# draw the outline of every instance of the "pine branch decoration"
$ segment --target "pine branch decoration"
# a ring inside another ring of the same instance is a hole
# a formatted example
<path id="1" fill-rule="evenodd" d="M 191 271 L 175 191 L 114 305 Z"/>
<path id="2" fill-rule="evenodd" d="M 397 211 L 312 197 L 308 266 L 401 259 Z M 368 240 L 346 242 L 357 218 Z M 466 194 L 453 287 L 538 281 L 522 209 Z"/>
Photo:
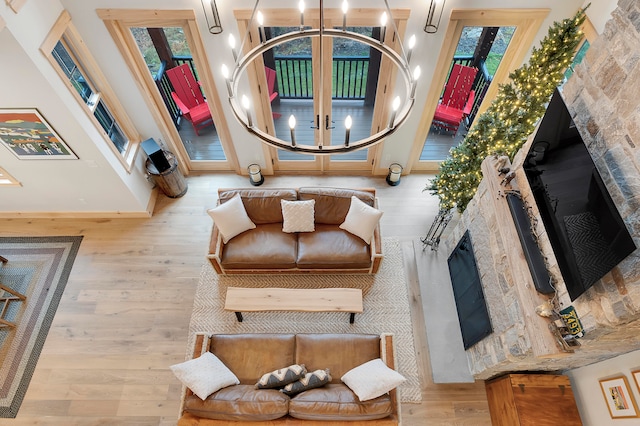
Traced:
<path id="1" fill-rule="evenodd" d="M 529 62 L 509 75 L 510 82 L 499 86 L 496 97 L 487 111 L 477 117 L 473 126 L 460 144 L 451 150 L 448 158 L 441 163 L 439 172 L 426 188 L 439 197 L 441 209 L 448 210 L 455 207 L 462 213 L 473 197 L 482 178 L 481 163 L 488 155 L 507 155 L 511 160 L 533 131 L 537 122 L 543 115 L 555 88 L 560 84 L 577 48 L 583 36 L 580 27 L 584 21 L 587 6 L 577 12 L 573 18 L 554 23 L 550 28 L 547 35 L 541 42 L 539 48 L 533 48 Z"/>

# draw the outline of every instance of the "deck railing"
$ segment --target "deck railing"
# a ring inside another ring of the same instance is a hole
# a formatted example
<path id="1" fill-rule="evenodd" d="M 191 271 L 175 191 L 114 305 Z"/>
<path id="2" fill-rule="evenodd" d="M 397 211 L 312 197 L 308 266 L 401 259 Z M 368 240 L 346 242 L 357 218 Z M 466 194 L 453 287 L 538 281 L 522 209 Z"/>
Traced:
<path id="1" fill-rule="evenodd" d="M 471 112 L 468 117 L 469 123 L 473 122 L 474 120 L 480 105 L 491 83 L 493 78 L 488 71 L 485 64 L 485 61 L 481 61 L 478 73 L 472 89 L 475 93 L 475 97 Z M 453 65 L 458 64 L 465 66 L 471 66 L 474 61 L 474 57 L 471 55 L 459 55 L 454 57 L 446 81 L 448 81 Z"/>
<path id="2" fill-rule="evenodd" d="M 274 56 L 277 79 L 277 90 L 281 99 L 313 99 L 313 85 L 312 62 L 311 56 Z M 333 99 L 363 100 L 365 98 L 367 77 L 369 68 L 369 57 L 355 56 L 335 56 L 333 60 L 333 72 L 332 95 Z"/>

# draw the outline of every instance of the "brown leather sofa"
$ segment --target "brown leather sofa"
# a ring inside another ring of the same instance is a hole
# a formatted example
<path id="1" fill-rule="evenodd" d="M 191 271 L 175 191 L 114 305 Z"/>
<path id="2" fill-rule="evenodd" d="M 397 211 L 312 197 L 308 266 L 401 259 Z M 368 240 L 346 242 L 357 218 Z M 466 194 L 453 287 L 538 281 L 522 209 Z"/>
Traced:
<path id="1" fill-rule="evenodd" d="M 282 273 L 377 273 L 383 257 L 379 224 L 375 229 L 371 244 L 366 244 L 363 240 L 338 227 L 344 222 L 351 203 L 351 196 L 355 196 L 370 206 L 378 208 L 374 189 L 309 188 L 289 189 L 218 189 L 219 203 L 224 203 L 239 193 L 248 216 L 256 224 L 256 228 L 248 230 L 224 243 L 214 222 L 208 257 L 218 274 Z M 315 232 L 283 233 L 283 220 L 281 204 L 282 199 L 289 201 L 304 200 L 315 200 Z"/>
<path id="2" fill-rule="evenodd" d="M 250 421 L 252 425 L 308 425 L 325 424 L 354 426 L 359 424 L 384 425 L 399 425 L 399 406 L 395 389 L 377 398 L 363 402 L 339 379 L 349 370 L 373 359 L 380 358 L 391 368 L 395 369 L 393 354 L 393 341 L 391 335 L 353 334 L 248 334 L 214 335 L 196 334 L 193 357 L 198 357 L 207 350 L 213 353 L 238 377 L 240 384 L 227 387 L 212 394 L 204 401 L 186 388 L 178 426 L 184 426 L 233 424 L 239 421 Z M 322 387 L 305 391 L 290 398 L 275 389 L 255 389 L 254 385 L 263 374 L 296 363 L 305 365 L 309 371 L 329 368 L 332 381 Z"/>

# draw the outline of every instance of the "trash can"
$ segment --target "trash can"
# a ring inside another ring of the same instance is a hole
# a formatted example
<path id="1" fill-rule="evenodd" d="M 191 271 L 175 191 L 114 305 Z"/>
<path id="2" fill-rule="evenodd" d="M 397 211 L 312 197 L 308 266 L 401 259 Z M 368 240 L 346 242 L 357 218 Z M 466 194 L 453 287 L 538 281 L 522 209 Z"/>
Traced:
<path id="1" fill-rule="evenodd" d="M 162 151 L 170 165 L 169 169 L 159 172 L 157 168 L 149 158 L 147 159 L 145 164 L 147 172 L 152 178 L 155 184 L 170 198 L 177 198 L 182 196 L 186 193 L 188 188 L 186 180 L 178 168 L 178 164 L 174 154 L 168 151 Z"/>

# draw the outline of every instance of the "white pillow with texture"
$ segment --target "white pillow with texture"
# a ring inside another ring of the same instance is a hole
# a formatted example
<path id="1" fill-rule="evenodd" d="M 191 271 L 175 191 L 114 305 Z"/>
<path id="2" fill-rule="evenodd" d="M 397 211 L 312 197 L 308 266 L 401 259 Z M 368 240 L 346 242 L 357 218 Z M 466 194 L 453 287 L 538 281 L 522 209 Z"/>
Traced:
<path id="1" fill-rule="evenodd" d="M 344 221 L 339 227 L 359 237 L 368 244 L 370 244 L 374 231 L 379 221 L 383 214 L 383 212 L 368 205 L 355 196 L 352 196 L 350 207 Z"/>
<path id="2" fill-rule="evenodd" d="M 287 233 L 302 232 L 313 232 L 315 229 L 314 218 L 315 200 L 299 201 L 293 201 L 281 200 L 281 204 L 283 217 L 283 232 Z"/>
<path id="3" fill-rule="evenodd" d="M 205 400 L 208 396 L 225 387 L 240 383 L 237 377 L 212 352 L 206 352 L 199 357 L 179 364 L 172 365 L 170 368 L 179 380 L 201 399 Z"/>
<path id="4" fill-rule="evenodd" d="M 358 397 L 360 401 L 367 401 L 378 397 L 397 387 L 407 379 L 391 368 L 389 368 L 379 357 L 352 369 L 343 375 L 341 379 Z"/>
<path id="5" fill-rule="evenodd" d="M 248 216 L 241 198 L 239 194 L 235 194 L 232 198 L 212 209 L 206 211 L 211 216 L 218 228 L 225 244 L 235 236 L 250 229 L 257 228 Z"/>

